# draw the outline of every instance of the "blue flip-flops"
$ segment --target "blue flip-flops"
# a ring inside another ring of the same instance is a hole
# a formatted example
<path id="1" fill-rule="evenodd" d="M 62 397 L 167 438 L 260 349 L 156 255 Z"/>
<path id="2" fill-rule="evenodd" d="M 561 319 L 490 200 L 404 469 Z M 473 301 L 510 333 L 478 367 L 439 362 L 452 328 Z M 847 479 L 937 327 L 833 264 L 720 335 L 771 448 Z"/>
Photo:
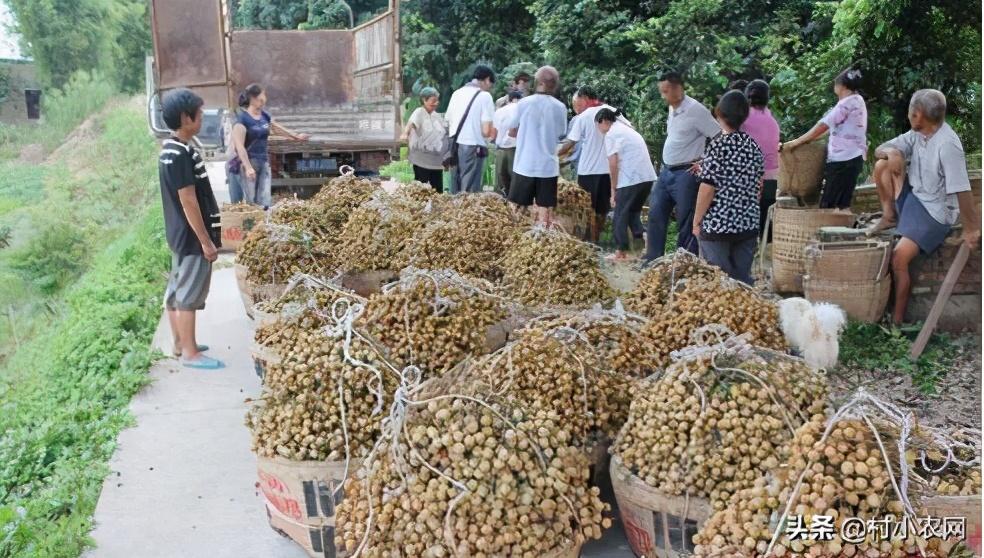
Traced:
<path id="1" fill-rule="evenodd" d="M 189 368 L 207 370 L 217 370 L 225 367 L 225 364 L 221 361 L 207 356 L 201 353 L 199 356 L 192 360 L 181 359 L 181 363 L 184 367 Z"/>

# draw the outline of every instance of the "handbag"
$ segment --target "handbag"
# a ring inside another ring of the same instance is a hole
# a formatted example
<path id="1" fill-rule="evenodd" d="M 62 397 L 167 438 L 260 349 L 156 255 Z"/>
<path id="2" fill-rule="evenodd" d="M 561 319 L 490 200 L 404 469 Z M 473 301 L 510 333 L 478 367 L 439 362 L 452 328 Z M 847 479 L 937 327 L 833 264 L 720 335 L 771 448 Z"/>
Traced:
<path id="1" fill-rule="evenodd" d="M 234 156 L 227 160 L 225 166 L 227 174 L 233 174 L 237 175 L 241 173 L 242 162 L 233 145 Z M 248 152 L 248 148 L 256 141 L 255 139 L 244 146 L 244 150 Z"/>
<path id="2" fill-rule="evenodd" d="M 458 147 L 457 138 L 461 131 L 467 118 L 473 103 L 477 97 L 481 92 L 481 88 L 473 97 L 470 101 L 458 125 L 457 129 L 449 146 L 449 153 L 446 154 L 443 163 L 445 167 L 455 167 L 458 163 L 458 154 L 457 156 Z"/>

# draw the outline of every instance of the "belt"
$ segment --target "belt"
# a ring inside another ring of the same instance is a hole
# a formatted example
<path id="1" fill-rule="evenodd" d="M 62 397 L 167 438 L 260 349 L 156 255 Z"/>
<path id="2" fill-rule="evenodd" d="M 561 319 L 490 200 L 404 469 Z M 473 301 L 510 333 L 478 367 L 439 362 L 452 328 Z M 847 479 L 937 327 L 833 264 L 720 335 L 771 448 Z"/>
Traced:
<path id="1" fill-rule="evenodd" d="M 676 165 L 666 165 L 667 170 L 673 172 L 677 172 L 683 170 L 688 170 L 693 166 L 694 162 L 687 163 Z"/>

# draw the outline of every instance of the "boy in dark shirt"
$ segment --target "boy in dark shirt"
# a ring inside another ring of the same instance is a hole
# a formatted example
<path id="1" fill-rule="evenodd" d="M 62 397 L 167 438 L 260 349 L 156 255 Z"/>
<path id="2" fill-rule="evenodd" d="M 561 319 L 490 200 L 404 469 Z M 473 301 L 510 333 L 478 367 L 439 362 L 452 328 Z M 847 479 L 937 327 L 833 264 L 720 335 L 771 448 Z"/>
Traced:
<path id="1" fill-rule="evenodd" d="M 217 220 L 218 209 L 201 155 L 190 143 L 201 128 L 203 115 L 201 98 L 188 89 L 177 89 L 164 96 L 162 103 L 163 120 L 173 132 L 172 137 L 164 141 L 159 159 L 159 174 L 164 215 L 166 237 L 172 253 L 172 266 L 165 294 L 165 303 L 175 343 L 174 353 L 185 367 L 201 369 L 220 369 L 225 364 L 202 353 L 209 348 L 197 344 L 195 330 L 196 312 L 204 308 L 209 288 L 212 264 L 217 258 L 217 246 L 221 245 L 220 232 L 211 226 Z"/>

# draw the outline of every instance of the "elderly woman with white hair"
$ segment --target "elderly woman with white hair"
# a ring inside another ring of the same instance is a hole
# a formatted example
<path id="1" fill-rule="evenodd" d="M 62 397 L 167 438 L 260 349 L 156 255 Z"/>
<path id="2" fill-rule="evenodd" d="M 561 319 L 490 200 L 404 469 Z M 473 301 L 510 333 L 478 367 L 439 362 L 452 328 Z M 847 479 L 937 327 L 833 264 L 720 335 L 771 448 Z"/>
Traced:
<path id="1" fill-rule="evenodd" d="M 420 92 L 421 105 L 412 113 L 403 132 L 401 139 L 408 142 L 409 151 L 408 158 L 413 166 L 414 179 L 420 182 L 428 183 L 439 193 L 443 193 L 443 162 L 447 148 L 448 138 L 444 118 L 436 112 L 440 100 L 438 91 L 432 87 L 424 87 Z"/>
<path id="2" fill-rule="evenodd" d="M 980 223 L 970 185 L 962 143 L 952 128 L 945 122 L 946 98 L 939 90 L 923 89 L 914 93 L 911 99 L 908 114 L 911 130 L 879 146 L 875 152 L 876 162 L 874 175 L 883 211 L 882 219 L 871 228 L 872 233 L 895 227 L 901 238 L 894 249 L 892 266 L 895 288 L 895 305 L 892 319 L 897 324 L 902 322 L 910 294 L 911 284 L 908 266 L 919 253 L 930 254 L 940 246 L 958 220 L 962 222 L 964 240 L 972 249 L 976 247 L 981 235 Z"/>

